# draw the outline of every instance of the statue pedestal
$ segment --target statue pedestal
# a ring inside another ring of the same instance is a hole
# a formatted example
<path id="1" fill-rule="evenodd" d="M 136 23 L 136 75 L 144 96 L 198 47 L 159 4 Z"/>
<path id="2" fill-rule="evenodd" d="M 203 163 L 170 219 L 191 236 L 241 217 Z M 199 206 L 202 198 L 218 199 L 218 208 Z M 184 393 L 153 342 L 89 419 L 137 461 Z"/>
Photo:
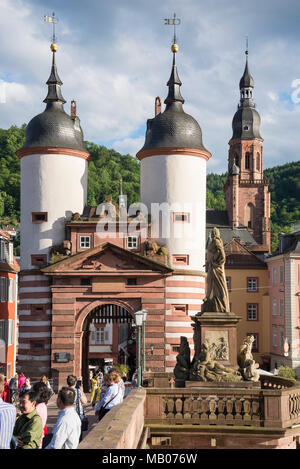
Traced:
<path id="1" fill-rule="evenodd" d="M 208 312 L 204 312 L 192 318 L 195 324 L 193 325 L 194 329 L 195 360 L 199 357 L 201 346 L 204 342 L 208 343 L 210 347 L 212 347 L 215 353 L 215 360 L 225 366 L 237 367 L 237 324 L 242 318 L 237 316 L 231 312 L 226 313 Z"/>

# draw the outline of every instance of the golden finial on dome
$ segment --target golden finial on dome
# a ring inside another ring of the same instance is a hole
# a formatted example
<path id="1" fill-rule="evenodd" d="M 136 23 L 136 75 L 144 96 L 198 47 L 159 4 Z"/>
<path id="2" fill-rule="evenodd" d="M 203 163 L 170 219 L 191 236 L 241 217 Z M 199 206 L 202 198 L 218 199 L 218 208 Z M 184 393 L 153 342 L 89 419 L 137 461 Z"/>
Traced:
<path id="1" fill-rule="evenodd" d="M 178 45 L 175 43 L 173 45 L 172 43 L 171 50 L 173 53 L 177 53 L 179 49 Z"/>
<path id="2" fill-rule="evenodd" d="M 56 43 L 52 43 L 50 46 L 51 51 L 53 52 L 57 52 L 58 48 L 57 44 Z"/>

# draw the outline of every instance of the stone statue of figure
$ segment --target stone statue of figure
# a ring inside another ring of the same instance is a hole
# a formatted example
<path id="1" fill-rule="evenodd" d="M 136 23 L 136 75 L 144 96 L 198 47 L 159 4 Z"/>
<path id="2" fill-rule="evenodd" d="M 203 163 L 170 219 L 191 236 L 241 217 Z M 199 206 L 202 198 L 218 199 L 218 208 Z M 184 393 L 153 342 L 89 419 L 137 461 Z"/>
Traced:
<path id="1" fill-rule="evenodd" d="M 259 366 L 253 358 L 252 352 L 252 348 L 254 340 L 254 335 L 250 336 L 247 336 L 244 340 L 239 350 L 238 359 L 237 359 L 239 367 L 239 371 L 243 377 L 247 381 L 253 381 L 257 382 L 259 379 L 259 374 L 257 370 Z"/>
<path id="2" fill-rule="evenodd" d="M 223 243 L 221 239 L 219 230 L 215 226 L 211 233 L 211 240 L 208 246 L 206 267 L 207 273 L 206 295 L 200 312 L 230 312 L 229 299 L 226 281 L 225 271 L 224 267 L 226 258 Z"/>
<path id="3" fill-rule="evenodd" d="M 177 361 L 176 365 L 174 369 L 174 373 L 175 379 L 180 380 L 186 380 L 189 378 L 190 368 L 190 348 L 186 337 L 182 336 L 180 338 L 181 342 L 180 345 L 179 352 L 176 358 Z"/>

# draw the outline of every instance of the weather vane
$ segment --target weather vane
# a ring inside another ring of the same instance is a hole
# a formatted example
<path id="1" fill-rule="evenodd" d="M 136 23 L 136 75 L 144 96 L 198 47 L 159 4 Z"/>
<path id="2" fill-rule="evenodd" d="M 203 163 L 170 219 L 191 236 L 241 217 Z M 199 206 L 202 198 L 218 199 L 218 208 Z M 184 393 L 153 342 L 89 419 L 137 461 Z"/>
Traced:
<path id="1" fill-rule="evenodd" d="M 181 22 L 182 21 L 178 18 L 176 18 L 176 14 L 174 12 L 174 16 L 173 18 L 169 18 L 165 19 L 165 25 L 173 25 L 174 27 L 174 33 L 173 44 L 176 44 L 176 26 L 180 24 Z"/>
<path id="2" fill-rule="evenodd" d="M 56 25 L 59 21 L 59 19 L 55 16 L 55 12 L 53 12 L 51 16 L 44 15 L 44 21 L 50 23 L 54 24 L 53 25 L 52 43 L 56 43 L 57 42 L 57 38 L 55 34 L 55 23 Z"/>

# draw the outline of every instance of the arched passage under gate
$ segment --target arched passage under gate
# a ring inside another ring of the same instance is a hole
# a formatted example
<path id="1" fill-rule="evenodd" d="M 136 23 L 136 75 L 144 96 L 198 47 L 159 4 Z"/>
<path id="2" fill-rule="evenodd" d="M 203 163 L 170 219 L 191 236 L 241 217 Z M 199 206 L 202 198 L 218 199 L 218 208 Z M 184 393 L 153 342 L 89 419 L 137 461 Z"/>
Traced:
<path id="1" fill-rule="evenodd" d="M 89 371 L 91 367 L 102 368 L 109 366 L 120 364 L 126 365 L 130 370 L 134 371 L 136 364 L 136 350 L 134 320 L 134 313 L 120 304 L 110 303 L 105 304 L 100 304 L 91 309 L 85 318 L 82 327 L 83 334 L 82 339 L 82 372 L 83 384 L 85 391 L 88 391 L 89 385 Z"/>

